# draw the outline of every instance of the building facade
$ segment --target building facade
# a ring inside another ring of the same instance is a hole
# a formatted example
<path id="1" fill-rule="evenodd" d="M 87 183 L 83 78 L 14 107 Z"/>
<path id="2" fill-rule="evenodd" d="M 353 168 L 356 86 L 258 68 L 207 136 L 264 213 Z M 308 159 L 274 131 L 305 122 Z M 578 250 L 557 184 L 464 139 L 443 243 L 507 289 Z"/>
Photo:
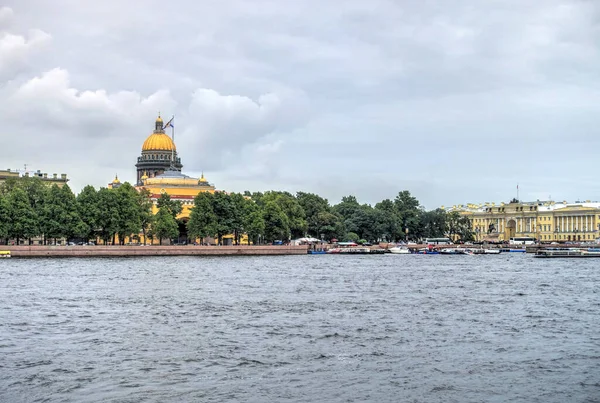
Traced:
<path id="1" fill-rule="evenodd" d="M 492 203 L 472 204 L 453 206 L 446 211 L 456 211 L 469 218 L 477 241 L 494 241 L 498 242 L 507 241 L 512 237 L 530 237 L 535 238 L 542 242 L 590 242 L 600 238 L 600 202 L 580 201 L 573 203 L 549 201 L 521 202 L 513 198 L 511 202 L 498 204 Z"/>
<path id="2" fill-rule="evenodd" d="M 39 170 L 33 172 L 27 171 L 22 172 L 15 170 L 8 169 L 6 170 L 0 170 L 0 184 L 4 183 L 6 180 L 19 178 L 22 177 L 32 177 L 39 178 L 41 181 L 49 186 L 56 185 L 62 188 L 69 180 L 66 174 L 60 174 L 60 176 L 55 173 L 51 175 L 53 176 L 48 176 L 48 173 L 43 173 Z"/>

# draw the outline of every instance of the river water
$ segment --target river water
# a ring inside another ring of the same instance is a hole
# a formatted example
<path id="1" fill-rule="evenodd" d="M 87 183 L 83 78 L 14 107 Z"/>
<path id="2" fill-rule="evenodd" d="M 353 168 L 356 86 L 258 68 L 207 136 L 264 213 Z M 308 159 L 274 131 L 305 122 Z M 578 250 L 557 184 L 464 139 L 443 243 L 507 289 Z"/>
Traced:
<path id="1" fill-rule="evenodd" d="M 537 259 L 525 254 L 502 254 L 498 256 L 440 256 L 432 255 L 232 257 L 166 257 L 111 259 L 6 259 L 0 261 L 0 402 L 430 402 L 600 402 L 600 261 L 593 259 Z"/>

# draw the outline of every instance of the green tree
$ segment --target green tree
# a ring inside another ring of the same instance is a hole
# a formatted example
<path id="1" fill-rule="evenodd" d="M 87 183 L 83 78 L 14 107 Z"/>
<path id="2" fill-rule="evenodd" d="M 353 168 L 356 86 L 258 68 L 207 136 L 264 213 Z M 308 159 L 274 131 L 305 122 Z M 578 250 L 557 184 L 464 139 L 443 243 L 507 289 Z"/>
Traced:
<path id="1" fill-rule="evenodd" d="M 144 246 L 146 243 L 147 233 L 152 224 L 154 217 L 152 212 L 153 202 L 151 198 L 151 194 L 149 190 L 143 187 L 138 193 L 137 200 L 140 216 L 140 224 L 143 235 L 144 241 Z"/>
<path id="2" fill-rule="evenodd" d="M 119 201 L 116 193 L 113 189 L 101 188 L 97 193 L 97 198 L 96 198 L 98 214 L 96 218 L 96 223 L 99 234 L 105 244 L 108 244 L 111 239 L 113 244 L 115 243 L 115 236 L 119 230 L 119 224 L 121 220 L 120 215 Z"/>
<path id="3" fill-rule="evenodd" d="M 172 211 L 168 207 L 164 206 L 161 208 L 159 208 L 154 221 L 152 229 L 154 236 L 158 237 L 160 243 L 162 246 L 162 240 L 166 238 L 171 239 L 177 237 L 179 234 L 179 230 L 178 225 L 176 220 L 173 216 Z"/>
<path id="4" fill-rule="evenodd" d="M 244 218 L 245 210 L 245 206 L 249 201 L 241 194 L 237 193 L 233 193 L 230 195 L 231 209 L 231 220 L 232 232 L 234 236 L 235 244 L 239 246 L 241 237 L 245 230 L 245 222 Z"/>
<path id="5" fill-rule="evenodd" d="M 232 233 L 234 229 L 234 224 L 235 216 L 234 207 L 230 196 L 224 192 L 214 192 L 212 199 L 212 207 L 215 218 L 215 224 L 214 228 L 217 236 L 217 241 L 219 245 L 221 245 L 223 236 Z"/>
<path id="6" fill-rule="evenodd" d="M 417 238 L 421 236 L 420 215 L 422 211 L 418 200 L 410 194 L 410 192 L 405 190 L 398 193 L 394 201 L 395 206 L 401 223 L 401 229 L 404 230 L 408 229 L 409 233 L 408 234 L 409 238 Z"/>
<path id="7" fill-rule="evenodd" d="M 265 230 L 265 221 L 261 207 L 256 203 L 252 200 L 248 200 L 244 207 L 244 227 L 247 233 L 249 239 L 252 243 L 256 245 L 260 243 L 260 238 L 264 236 Z"/>
<path id="8" fill-rule="evenodd" d="M 17 187 L 8 193 L 8 201 L 10 206 L 9 223 L 9 237 L 15 238 L 18 244 L 21 239 L 30 239 L 39 233 L 39 228 L 38 217 L 29 202 L 27 195 L 23 189 Z"/>
<path id="9" fill-rule="evenodd" d="M 173 218 L 177 218 L 178 215 L 181 214 L 183 208 L 181 202 L 177 200 L 172 200 L 169 194 L 163 192 L 157 201 L 157 208 L 160 209 L 166 207 L 173 217 Z"/>
<path id="10" fill-rule="evenodd" d="M 96 190 L 93 186 L 89 185 L 84 187 L 82 191 L 78 194 L 76 198 L 79 215 L 85 225 L 84 232 L 82 237 L 89 241 L 89 239 L 94 238 L 98 227 L 98 219 L 100 215 L 100 210 L 102 207 L 98 200 L 98 194 Z"/>
<path id="11" fill-rule="evenodd" d="M 345 230 L 342 219 L 341 217 L 335 214 L 328 211 L 322 211 L 318 213 L 314 222 L 316 225 L 316 232 L 314 236 L 319 237 L 323 236 L 324 238 L 329 240 L 335 238 L 340 238 L 344 236 Z"/>
<path id="12" fill-rule="evenodd" d="M 449 237 L 454 240 L 470 241 L 474 240 L 474 236 L 469 218 L 465 216 L 461 216 L 459 212 L 455 211 L 448 213 L 446 222 Z"/>
<path id="13" fill-rule="evenodd" d="M 290 234 L 294 238 L 301 237 L 305 235 L 307 231 L 307 224 L 304 210 L 303 209 L 296 198 L 288 192 L 269 191 L 264 194 L 260 202 L 266 207 L 267 203 L 274 202 L 278 204 L 281 210 L 287 218 L 287 224 Z M 288 240 L 288 235 L 284 239 Z"/>
<path id="14" fill-rule="evenodd" d="M 315 194 L 302 192 L 298 192 L 296 195 L 296 199 L 304 211 L 306 219 L 308 234 L 315 237 L 320 237 L 320 234 L 324 232 L 322 228 L 325 224 L 319 219 L 327 218 L 328 223 L 332 217 L 324 214 L 330 214 L 330 207 L 327 200 Z"/>
<path id="15" fill-rule="evenodd" d="M 66 232 L 63 224 L 65 220 L 65 213 L 62 201 L 62 193 L 59 187 L 55 183 L 46 194 L 42 205 L 43 205 L 40 217 L 40 231 L 44 234 L 45 240 L 50 239 L 54 239 L 54 243 L 56 243 L 56 239 L 66 237 Z"/>
<path id="16" fill-rule="evenodd" d="M 349 195 L 351 196 L 346 196 L 342 198 L 341 202 L 333 207 L 333 211 L 342 217 L 343 220 L 346 220 L 352 217 L 356 212 L 356 211 L 360 209 L 360 205 L 357 200 L 355 196 Z"/>
<path id="17" fill-rule="evenodd" d="M 360 238 L 359 235 L 353 232 L 349 232 L 344 236 L 344 240 L 348 242 L 358 242 Z"/>
<path id="18" fill-rule="evenodd" d="M 7 240 L 10 230 L 10 206 L 9 201 L 7 197 L 0 194 L 0 239 Z"/>
<path id="19" fill-rule="evenodd" d="M 447 234 L 448 230 L 447 225 L 447 215 L 445 211 L 438 208 L 438 209 L 425 212 L 422 213 L 420 219 L 420 226 L 422 229 L 422 236 L 426 238 L 428 237 L 431 238 L 443 237 Z"/>
<path id="20" fill-rule="evenodd" d="M 276 240 L 288 240 L 289 226 L 287 217 L 279 205 L 274 201 L 266 201 L 264 209 L 264 225 L 265 223 L 264 237 L 267 242 L 272 242 Z"/>
<path id="21" fill-rule="evenodd" d="M 117 202 L 118 213 L 117 218 L 117 232 L 120 244 L 124 245 L 126 237 L 131 237 L 133 233 L 138 234 L 142 227 L 141 218 L 142 214 L 141 207 L 139 200 L 139 195 L 135 188 L 127 182 L 112 191 L 114 191 Z"/>
<path id="22" fill-rule="evenodd" d="M 217 219 L 213 209 L 213 195 L 208 192 L 201 192 L 194 198 L 194 205 L 190 212 L 190 218 L 187 224 L 188 234 L 193 238 L 200 238 L 202 244 L 204 237 L 213 236 L 217 233 L 216 226 Z"/>
<path id="23" fill-rule="evenodd" d="M 86 236 L 87 228 L 79 213 L 76 197 L 69 186 L 66 183 L 60 190 L 64 214 L 63 219 L 63 223 L 65 235 L 66 238 L 78 238 Z"/>
<path id="24" fill-rule="evenodd" d="M 402 234 L 401 221 L 394 202 L 388 199 L 385 199 L 375 205 L 375 210 L 379 212 L 378 221 L 378 231 L 381 235 L 382 238 L 388 241 L 396 241 L 402 238 Z"/>

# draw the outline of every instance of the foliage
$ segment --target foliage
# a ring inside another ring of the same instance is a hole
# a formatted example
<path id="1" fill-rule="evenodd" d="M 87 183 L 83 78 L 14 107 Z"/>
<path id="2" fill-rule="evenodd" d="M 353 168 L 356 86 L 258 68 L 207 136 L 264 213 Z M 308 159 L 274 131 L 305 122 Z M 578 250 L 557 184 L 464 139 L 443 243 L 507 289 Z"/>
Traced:
<path id="1" fill-rule="evenodd" d="M 175 218 L 181 213 L 183 208 L 181 202 L 177 200 L 172 200 L 170 196 L 166 193 L 162 193 L 157 201 L 157 208 L 160 209 L 164 207 L 169 211 L 171 215 Z"/>
<path id="2" fill-rule="evenodd" d="M 31 238 L 39 234 L 39 221 L 38 216 L 31 205 L 30 205 L 28 197 L 25 191 L 19 187 L 16 187 L 9 193 L 7 198 L 10 206 L 9 213 L 9 219 L 8 234 L 10 238 L 14 238 L 19 243 L 20 239 Z"/>
<path id="3" fill-rule="evenodd" d="M 272 242 L 276 240 L 288 240 L 289 232 L 290 231 L 288 218 L 276 201 L 272 200 L 273 201 L 267 201 L 264 207 L 264 226 L 265 224 L 264 239 L 268 242 Z"/>
<path id="4" fill-rule="evenodd" d="M 344 241 L 349 242 L 358 242 L 360 238 L 359 235 L 353 232 L 349 232 L 345 234 Z"/>
<path id="5" fill-rule="evenodd" d="M 168 206 L 164 205 L 159 209 L 156 215 L 153 226 L 153 235 L 157 237 L 162 246 L 163 239 L 169 239 L 177 237 L 179 233 L 178 225 L 176 220 L 173 216 L 172 211 Z"/>
<path id="6" fill-rule="evenodd" d="M 406 190 L 398 193 L 394 199 L 385 199 L 373 205 L 360 203 L 354 195 L 344 196 L 339 203 L 332 206 L 327 199 L 313 193 L 299 192 L 295 195 L 281 191 L 232 193 L 218 192 L 214 193 L 202 192 L 196 196 L 187 225 L 188 235 L 193 238 L 216 237 L 221 244 L 224 235 L 233 234 L 235 243 L 239 244 L 244 233 L 253 244 L 308 236 L 319 238 L 357 241 L 361 239 L 371 242 L 409 240 L 422 238 L 446 236 L 464 241 L 473 240 L 470 220 L 456 212 L 448 213 L 440 209 L 425 211 L 417 199 Z M 0 186 L 0 239 L 29 239 L 42 236 L 43 241 L 76 238 L 93 239 L 99 236 L 107 244 L 118 236 L 121 243 L 142 232 L 145 238 L 177 238 L 180 228 L 176 220 L 183 210 L 181 202 L 174 200 L 167 194 L 162 194 L 156 202 L 158 213 L 153 216 L 153 201 L 147 189 L 137 190 L 127 182 L 115 189 L 85 187 L 76 197 L 68 186 L 46 186 L 38 177 L 10 178 Z"/>
<path id="7" fill-rule="evenodd" d="M 213 196 L 208 192 L 201 192 L 194 198 L 194 206 L 191 210 L 190 214 L 190 218 L 187 225 L 189 235 L 193 238 L 204 238 L 209 236 L 213 236 L 216 232 L 216 225 L 217 219 L 212 206 L 213 200 Z"/>
<path id="8" fill-rule="evenodd" d="M 6 239 L 9 235 L 10 229 L 9 225 L 10 221 L 10 206 L 8 198 L 0 193 L 0 239 Z"/>
<path id="9" fill-rule="evenodd" d="M 306 235 L 307 228 L 306 215 L 302 207 L 296 198 L 288 192 L 273 191 L 269 191 L 262 196 L 261 201 L 265 207 L 270 203 L 276 203 L 284 215 L 289 234 L 281 237 L 284 240 L 288 240 L 290 235 L 293 238 L 297 238 Z"/>
<path id="10" fill-rule="evenodd" d="M 139 192 L 137 198 L 137 202 L 139 210 L 140 225 L 143 235 L 144 240 L 144 244 L 146 244 L 146 240 L 148 236 L 148 232 L 153 222 L 154 218 L 152 211 L 153 203 L 149 189 L 143 188 Z"/>

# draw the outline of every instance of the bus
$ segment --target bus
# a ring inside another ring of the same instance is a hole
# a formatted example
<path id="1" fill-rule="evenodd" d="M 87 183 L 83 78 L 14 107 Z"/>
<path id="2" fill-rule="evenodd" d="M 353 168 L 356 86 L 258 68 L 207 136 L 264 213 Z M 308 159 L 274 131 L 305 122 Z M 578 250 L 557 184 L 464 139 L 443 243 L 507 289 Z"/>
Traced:
<path id="1" fill-rule="evenodd" d="M 452 242 L 450 238 L 426 238 L 424 242 L 422 243 L 429 245 L 440 245 L 440 244 L 444 245 L 448 245 L 452 244 Z"/>
<path id="2" fill-rule="evenodd" d="M 510 246 L 511 245 L 531 245 L 535 244 L 536 240 L 535 238 L 531 237 L 511 237 L 509 241 Z"/>

